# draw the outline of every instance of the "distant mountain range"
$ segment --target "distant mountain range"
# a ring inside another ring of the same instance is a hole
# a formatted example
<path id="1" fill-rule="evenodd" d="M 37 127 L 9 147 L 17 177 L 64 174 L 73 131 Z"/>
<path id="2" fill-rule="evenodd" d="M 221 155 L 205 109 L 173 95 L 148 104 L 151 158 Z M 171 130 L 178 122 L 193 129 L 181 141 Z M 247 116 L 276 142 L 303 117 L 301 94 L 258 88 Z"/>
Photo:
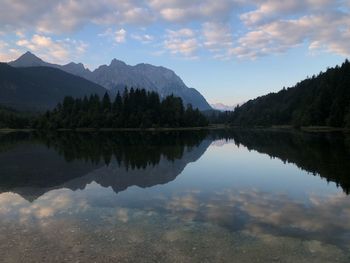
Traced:
<path id="1" fill-rule="evenodd" d="M 222 103 L 212 103 L 214 104 L 210 104 L 212 108 L 220 111 L 233 111 L 235 109 L 236 105 L 232 106 L 229 106 Z"/>
<path id="2" fill-rule="evenodd" d="M 211 107 L 206 100 L 196 89 L 187 87 L 179 76 L 178 76 L 171 70 L 164 67 L 159 67 L 148 64 L 139 64 L 135 66 L 131 66 L 126 64 L 122 61 L 115 59 L 111 61 L 110 65 L 103 65 L 92 71 L 84 67 L 83 63 L 70 63 L 65 65 L 61 65 L 48 63 L 39 58 L 30 52 L 26 52 L 16 60 L 8 63 L 11 66 L 17 68 L 40 67 L 47 67 L 59 69 L 66 72 L 83 78 L 103 87 L 113 94 L 115 94 L 119 91 L 122 92 L 127 85 L 127 87 L 142 88 L 152 91 L 157 91 L 160 95 L 162 97 L 173 94 L 182 98 L 185 105 L 192 104 L 192 106 L 201 110 L 206 110 L 211 109 Z"/>

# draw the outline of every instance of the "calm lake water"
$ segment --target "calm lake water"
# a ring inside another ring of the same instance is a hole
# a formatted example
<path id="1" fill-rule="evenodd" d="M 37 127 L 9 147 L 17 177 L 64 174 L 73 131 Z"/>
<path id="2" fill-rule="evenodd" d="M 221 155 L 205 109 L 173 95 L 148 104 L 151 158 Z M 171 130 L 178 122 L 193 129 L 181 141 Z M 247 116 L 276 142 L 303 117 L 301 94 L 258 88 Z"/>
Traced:
<path id="1" fill-rule="evenodd" d="M 0 134 L 0 262 L 6 262 L 318 262 L 350 262 L 350 198 L 347 194 L 350 189 L 350 136 L 337 133 L 309 133 L 278 131 L 257 131 L 233 130 L 233 131 L 140 133 L 136 132 L 122 133 L 78 133 L 64 132 L 53 134 L 16 133 Z"/>

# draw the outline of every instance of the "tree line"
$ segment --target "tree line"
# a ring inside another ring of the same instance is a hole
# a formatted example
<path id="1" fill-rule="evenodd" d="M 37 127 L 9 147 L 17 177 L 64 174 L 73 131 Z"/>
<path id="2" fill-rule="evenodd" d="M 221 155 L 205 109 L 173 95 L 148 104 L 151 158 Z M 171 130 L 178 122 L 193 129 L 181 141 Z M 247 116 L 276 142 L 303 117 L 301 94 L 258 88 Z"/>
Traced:
<path id="1" fill-rule="evenodd" d="M 317 76 L 313 76 L 302 81 L 291 88 L 285 88 L 277 93 L 273 93 L 251 100 L 239 107 L 235 109 L 230 122 L 235 125 L 240 126 L 259 126 L 282 125 L 292 125 L 296 127 L 305 126 L 320 126 L 343 127 L 350 128 L 350 64 L 347 59 L 342 65 L 334 68 L 329 68 L 326 72 L 322 72 Z"/>
<path id="2" fill-rule="evenodd" d="M 122 95 L 118 92 L 113 102 L 107 92 L 102 99 L 97 95 L 81 98 L 65 97 L 62 103 L 60 103 L 52 110 L 47 112 L 35 121 L 34 127 L 40 129 L 61 129 L 67 128 L 71 129 L 78 128 L 146 128 L 169 127 L 173 128 L 180 127 L 194 127 L 207 126 L 208 122 L 206 118 L 198 109 L 194 109 L 191 105 L 184 106 L 181 98 L 171 95 L 161 100 L 157 92 L 150 92 L 143 89 L 125 89 Z"/>
<path id="3" fill-rule="evenodd" d="M 31 124 L 31 118 L 28 116 L 13 109 L 7 107 L 1 106 L 0 107 L 0 128 L 26 128 L 30 126 Z"/>

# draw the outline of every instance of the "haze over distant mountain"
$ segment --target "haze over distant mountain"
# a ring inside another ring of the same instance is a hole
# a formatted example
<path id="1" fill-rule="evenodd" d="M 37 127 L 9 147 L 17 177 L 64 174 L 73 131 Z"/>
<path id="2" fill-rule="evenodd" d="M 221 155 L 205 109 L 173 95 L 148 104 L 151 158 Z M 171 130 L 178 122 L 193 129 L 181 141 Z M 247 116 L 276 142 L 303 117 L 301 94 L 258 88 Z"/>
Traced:
<path id="1" fill-rule="evenodd" d="M 213 103 L 211 104 L 210 104 L 212 108 L 217 110 L 224 111 L 233 111 L 236 106 L 237 105 L 231 106 L 229 106 L 222 103 Z"/>
<path id="2" fill-rule="evenodd" d="M 85 78 L 102 86 L 114 93 L 118 91 L 122 92 L 125 87 L 143 88 L 147 90 L 157 91 L 160 95 L 162 97 L 173 94 L 182 98 L 185 105 L 192 104 L 192 106 L 201 110 L 206 110 L 211 109 L 211 107 L 206 100 L 196 89 L 187 87 L 179 76 L 178 76 L 171 70 L 164 67 L 149 65 L 151 64 L 140 64 L 133 66 L 128 65 L 122 61 L 115 59 L 113 59 L 109 65 L 103 65 L 92 71 L 84 67 L 84 65 L 80 63 L 71 63 L 64 65 L 60 65 L 48 63 L 35 56 L 34 54 L 27 52 L 21 56 L 16 60 L 8 63 L 14 67 L 28 67 L 41 66 L 58 68 L 69 73 Z"/>
<path id="3" fill-rule="evenodd" d="M 39 63 L 46 63 L 39 60 L 31 60 L 27 62 L 32 63 L 33 67 L 21 68 L 15 68 L 4 63 L 0 63 L 0 104 L 22 110 L 44 110 L 55 107 L 60 102 L 64 99 L 65 96 L 82 97 L 86 95 L 95 94 L 103 96 L 106 91 L 103 87 L 81 77 L 68 73 L 56 68 L 42 66 L 38 67 Z"/>

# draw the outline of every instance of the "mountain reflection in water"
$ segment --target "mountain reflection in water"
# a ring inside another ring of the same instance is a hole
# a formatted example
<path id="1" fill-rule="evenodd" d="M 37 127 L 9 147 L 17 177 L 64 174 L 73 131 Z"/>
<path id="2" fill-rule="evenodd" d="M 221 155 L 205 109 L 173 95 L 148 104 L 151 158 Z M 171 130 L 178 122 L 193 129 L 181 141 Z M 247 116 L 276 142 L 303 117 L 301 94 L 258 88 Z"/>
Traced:
<path id="1" fill-rule="evenodd" d="M 58 133 L 45 136 L 38 134 L 9 134 L 1 138 L 2 143 L 0 157 L 0 190 L 4 192 L 11 191 L 19 193 L 28 200 L 32 200 L 46 192 L 55 188 L 84 189 L 86 185 L 94 181 L 105 187 L 111 187 L 117 193 L 126 189 L 130 186 L 148 187 L 169 182 L 175 179 L 189 162 L 194 162 L 203 154 L 212 141 L 206 139 L 207 132 L 198 132 L 194 134 L 183 132 L 160 133 L 156 134 L 135 132 L 131 134 L 125 133 L 110 134 L 98 133 Z M 14 163 L 13 159 L 19 161 Z"/>
<path id="2" fill-rule="evenodd" d="M 330 134 L 326 133 L 317 134 L 293 132 L 281 132 L 242 130 L 221 130 L 223 131 L 177 132 L 155 133 L 146 132 L 94 133 L 85 133 L 63 132 L 44 135 L 35 133 L 16 133 L 4 134 L 0 136 L 0 192 L 13 191 L 19 193 L 27 199 L 32 200 L 51 189 L 65 187 L 73 190 L 84 189 L 86 185 L 94 181 L 105 187 L 112 187 L 116 193 L 124 190 L 133 185 L 141 187 L 148 187 L 159 184 L 164 184 L 175 179 L 189 162 L 194 162 L 200 158 L 212 142 L 216 140 L 234 140 L 236 145 L 243 145 L 250 150 L 254 150 L 296 165 L 300 168 L 315 175 L 336 183 L 349 195 L 350 183 L 350 139 L 343 134 L 339 133 Z"/>
<path id="3" fill-rule="evenodd" d="M 349 262 L 350 240 L 350 202 L 349 197 L 350 145 L 348 136 L 340 133 L 308 133 L 279 131 L 224 130 L 220 131 L 144 132 L 111 132 L 89 133 L 62 132 L 49 134 L 29 133 L 0 134 L 0 255 L 4 262 L 62 262 L 67 261 L 102 262 L 232 262 L 233 257 L 239 262 Z"/>

